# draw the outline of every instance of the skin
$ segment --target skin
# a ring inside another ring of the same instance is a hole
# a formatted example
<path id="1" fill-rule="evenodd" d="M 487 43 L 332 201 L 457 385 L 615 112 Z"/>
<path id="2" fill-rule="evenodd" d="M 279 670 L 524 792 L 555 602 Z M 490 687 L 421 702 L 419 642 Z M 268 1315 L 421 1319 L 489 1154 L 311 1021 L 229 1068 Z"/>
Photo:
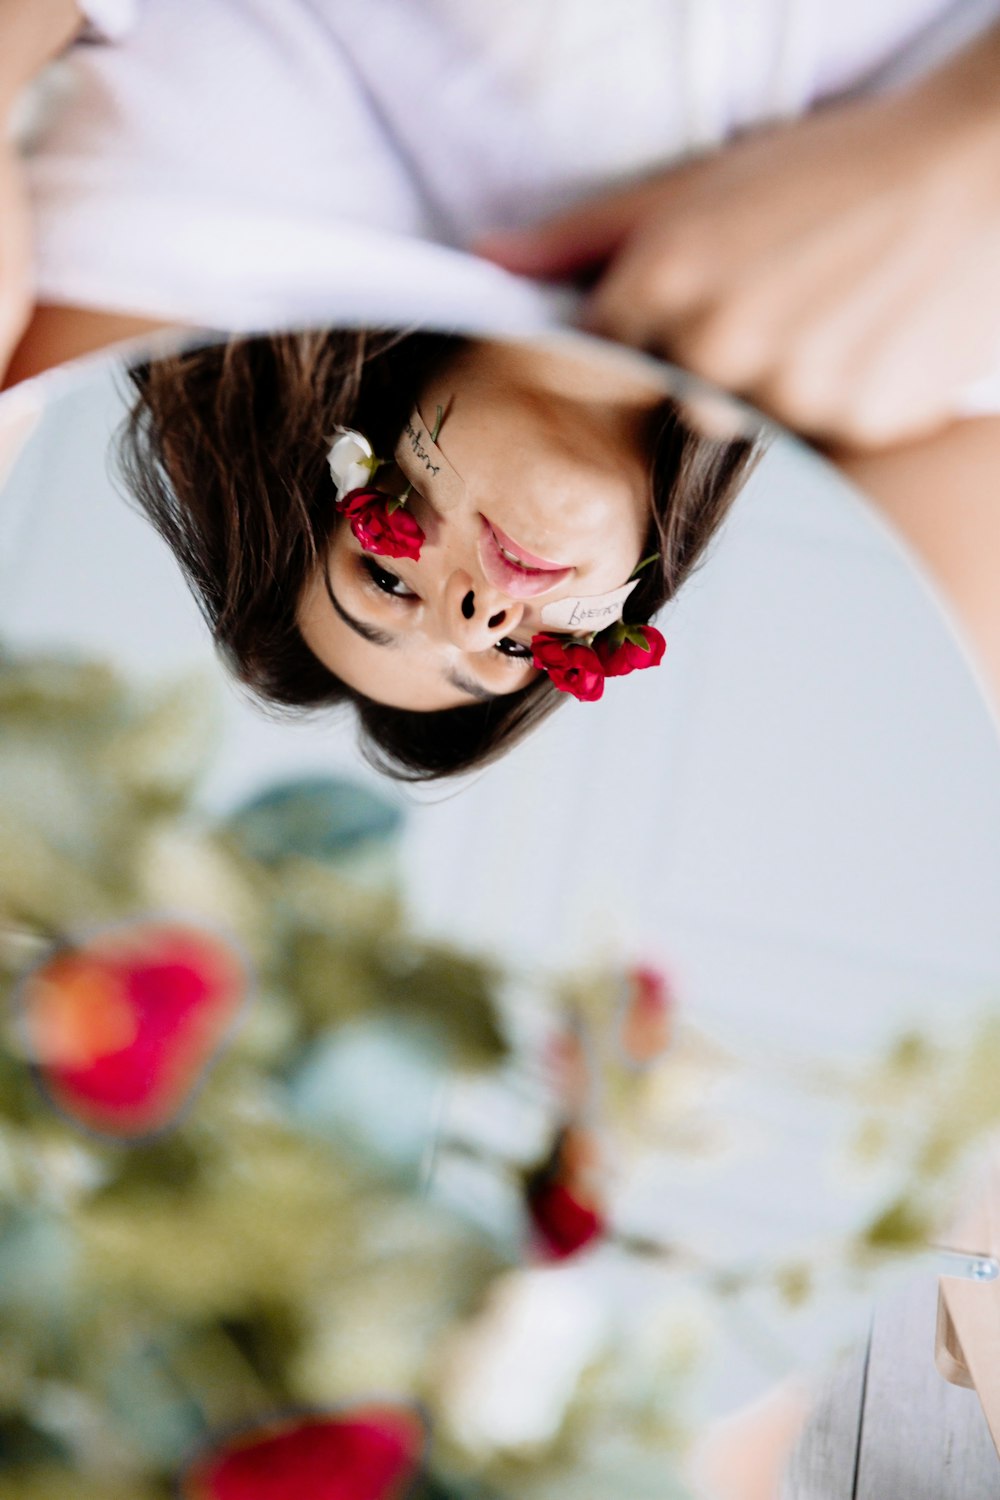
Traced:
<path id="1" fill-rule="evenodd" d="M 11 120 L 22 92 L 44 67 L 75 40 L 85 21 L 74 0 L 0 0 L 0 391 L 67 360 L 102 349 L 116 342 L 164 328 L 163 322 L 143 315 L 33 304 L 31 270 L 31 226 L 21 164 L 12 141 Z"/>
<path id="2" fill-rule="evenodd" d="M 782 1493 L 781 1483 L 791 1452 L 799 1438 L 810 1411 L 812 1396 L 804 1385 L 787 1382 L 770 1391 L 752 1404 L 708 1426 L 697 1443 L 691 1456 L 691 1477 L 704 1500 L 778 1500 Z"/>
<path id="3" fill-rule="evenodd" d="M 20 93 L 40 69 L 75 38 L 83 19 L 72 0 L 23 0 L 0 0 L 0 213 L 0 370 L 7 362 L 26 326 L 31 313 L 31 242 L 29 218 L 18 157 L 10 138 L 9 122 Z"/>
<path id="4" fill-rule="evenodd" d="M 586 305 L 586 321 L 597 333 L 655 350 L 748 399 L 794 429 L 841 448 L 875 449 L 900 445 L 949 423 L 959 413 L 962 389 L 996 369 L 1000 339 L 1000 26 L 949 63 L 908 89 L 824 107 L 801 121 L 753 132 L 710 154 L 591 200 L 537 227 L 487 238 L 476 248 L 515 272 L 546 278 L 596 277 Z"/>
<path id="5" fill-rule="evenodd" d="M 464 482 L 457 500 L 404 452 L 405 471 L 378 483 L 399 488 L 406 479 L 415 484 L 408 505 L 427 535 L 418 561 L 380 558 L 364 553 L 348 526 L 341 524 L 301 599 L 298 624 L 311 651 L 339 677 L 380 702 L 423 712 L 460 705 L 480 696 L 516 692 L 536 676 L 530 661 L 530 637 L 545 628 L 542 607 L 561 598 L 601 596 L 623 585 L 641 558 L 652 506 L 642 428 L 663 394 L 627 366 L 496 344 L 475 344 L 420 396 L 424 418 L 439 404 L 447 411 L 438 445 Z M 531 554 L 572 568 L 572 575 L 534 599 L 518 599 L 488 581 L 479 559 L 482 514 Z M 385 644 L 365 639 L 342 618 L 345 613 L 365 630 L 386 638 Z M 472 612 L 462 613 L 471 590 Z"/>

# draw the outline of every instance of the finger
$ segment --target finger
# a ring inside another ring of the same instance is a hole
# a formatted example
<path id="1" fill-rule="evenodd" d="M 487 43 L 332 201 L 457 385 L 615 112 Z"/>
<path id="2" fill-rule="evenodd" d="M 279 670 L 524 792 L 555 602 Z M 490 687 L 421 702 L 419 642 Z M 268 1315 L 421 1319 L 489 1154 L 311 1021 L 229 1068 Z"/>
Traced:
<path id="1" fill-rule="evenodd" d="M 626 243 L 590 296 L 584 310 L 583 325 L 597 334 L 661 353 L 670 351 L 682 333 L 703 310 L 706 287 L 706 260 L 690 254 L 668 229 L 654 234 L 645 234 L 633 244 Z"/>
<path id="2" fill-rule="evenodd" d="M 480 237 L 472 245 L 474 252 L 517 274 L 554 279 L 576 276 L 600 267 L 612 257 L 632 232 L 655 194 L 662 191 L 662 185 L 649 182 L 593 198 L 575 208 L 536 225 L 514 230 L 496 230 Z"/>
<path id="3" fill-rule="evenodd" d="M 3 298 L 0 302 L 0 392 L 4 387 L 4 383 L 13 359 L 30 320 L 31 304 L 29 297 L 22 298 Z"/>
<path id="4" fill-rule="evenodd" d="M 32 309 L 33 295 L 30 255 L 26 237 L 15 215 L 12 222 L 2 226 L 3 231 L 0 235 L 0 387 L 5 372 L 27 326 Z"/>

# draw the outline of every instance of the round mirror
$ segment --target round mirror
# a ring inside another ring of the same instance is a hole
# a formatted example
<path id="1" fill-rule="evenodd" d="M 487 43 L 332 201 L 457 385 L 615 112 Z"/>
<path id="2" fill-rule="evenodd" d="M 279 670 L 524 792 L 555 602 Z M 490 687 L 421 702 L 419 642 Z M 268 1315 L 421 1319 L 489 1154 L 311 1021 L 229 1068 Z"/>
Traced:
<path id="1" fill-rule="evenodd" d="M 428 334 L 281 336 L 160 359 L 131 370 L 120 359 L 54 383 L 2 494 L 1 952 L 7 1008 L 0 1087 L 4 1115 L 0 1276 L 5 1344 L 15 1351 L 0 1460 L 26 1489 L 59 1496 L 127 1481 L 130 1494 L 251 1495 L 266 1467 L 302 1478 L 339 1463 L 360 1496 L 390 1497 L 406 1478 L 421 1496 L 662 1495 L 717 1420 L 863 1335 L 873 1295 L 902 1267 L 962 1270 L 935 1257 L 971 1149 L 991 1122 L 999 970 L 1000 782 L 994 725 L 953 629 L 912 561 L 830 467 L 787 437 L 678 373 L 574 335 L 521 342 Z M 206 546 L 217 545 L 254 476 L 299 474 L 289 505 L 315 504 L 314 555 L 287 613 L 325 674 L 355 674 L 354 698 L 332 708 L 320 693 L 303 714 L 271 701 L 225 601 L 167 503 L 182 496 Z M 366 671 L 393 710 L 430 657 L 433 671 L 472 673 L 481 695 L 402 713 L 422 756 L 429 725 L 545 693 L 552 709 L 452 779 L 389 780 L 358 754 Z M 674 506 L 706 475 L 722 498 L 690 577 L 657 613 L 633 609 L 667 454 L 675 463 Z M 370 351 L 369 390 L 301 426 L 300 469 L 271 448 L 276 413 L 302 369 L 279 359 Z M 601 694 L 559 689 L 558 673 L 539 665 L 536 636 L 592 652 L 619 623 L 661 631 L 668 645 L 657 669 L 601 674 Z M 422 534 L 418 557 L 370 549 L 414 534 L 392 529 L 407 516 Z M 378 657 L 415 653 L 401 676 L 379 677 Z M 380 530 L 349 498 L 381 495 Z M 218 378 L 251 372 L 226 408 Z"/>

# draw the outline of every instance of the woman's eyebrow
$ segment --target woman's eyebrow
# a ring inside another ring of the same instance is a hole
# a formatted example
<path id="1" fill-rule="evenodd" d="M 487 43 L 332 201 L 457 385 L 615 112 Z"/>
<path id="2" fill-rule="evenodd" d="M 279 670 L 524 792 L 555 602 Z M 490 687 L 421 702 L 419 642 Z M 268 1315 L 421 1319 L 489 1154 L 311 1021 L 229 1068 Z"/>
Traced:
<path id="1" fill-rule="evenodd" d="M 362 638 L 375 645 L 388 648 L 399 647 L 399 636 L 380 630 L 354 618 L 342 605 L 333 592 L 328 571 L 324 566 L 323 575 L 326 592 L 337 615 L 346 625 Z M 498 695 L 472 679 L 455 672 L 444 672 L 444 679 L 450 685 L 480 702 L 492 702 Z"/>
<path id="2" fill-rule="evenodd" d="M 446 681 L 457 689 L 482 702 L 491 702 L 499 696 L 473 680 L 458 673 L 445 672 L 444 676 Z"/>
<path id="3" fill-rule="evenodd" d="M 399 647 L 399 636 L 368 625 L 349 614 L 336 597 L 333 591 L 327 568 L 323 567 L 323 576 L 327 594 L 334 609 L 339 618 L 360 637 L 375 645 L 388 648 Z"/>

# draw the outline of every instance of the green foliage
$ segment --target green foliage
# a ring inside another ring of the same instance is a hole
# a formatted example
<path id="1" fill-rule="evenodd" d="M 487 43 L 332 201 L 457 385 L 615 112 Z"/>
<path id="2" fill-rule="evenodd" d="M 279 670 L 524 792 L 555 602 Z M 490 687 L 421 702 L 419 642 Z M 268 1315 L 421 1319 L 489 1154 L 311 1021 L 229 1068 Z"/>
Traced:
<path id="1" fill-rule="evenodd" d="M 409 1187 L 332 1135 L 304 1130 L 289 1083 L 318 1044 L 358 1020 L 420 1029 L 447 1065 L 489 1069 L 508 1052 L 495 1009 L 496 973 L 477 959 L 412 935 L 393 878 L 391 848 L 400 824 L 399 811 L 368 790 L 325 778 L 271 789 L 218 827 L 198 808 L 197 793 L 215 741 L 215 706 L 198 682 L 141 694 L 108 669 L 86 663 L 2 658 L 0 667 L 0 991 L 9 1019 L 0 1042 L 0 1492 L 43 1500 L 94 1496 L 160 1500 L 189 1454 L 214 1430 L 290 1404 L 327 1402 L 338 1368 L 341 1400 L 382 1388 L 417 1397 L 427 1352 L 445 1322 L 480 1297 L 500 1262 L 477 1233 L 412 1195 Z M 52 1110 L 32 1076 L 16 1017 L 20 978 L 54 946 L 150 910 L 181 910 L 233 935 L 252 959 L 258 987 L 244 1022 L 190 1107 L 167 1134 L 126 1146 L 86 1136 Z M 385 1326 L 377 1313 L 391 1296 L 399 1318 Z M 323 1358 L 315 1346 L 319 1326 L 337 1356 Z M 354 879 L 354 856 L 367 858 L 364 882 Z M 365 855 L 374 845 L 387 852 L 380 866 Z M 367 1309 L 367 1320 L 347 1319 L 347 1308 Z M 373 1093 L 368 1108 L 397 1108 Z"/>

